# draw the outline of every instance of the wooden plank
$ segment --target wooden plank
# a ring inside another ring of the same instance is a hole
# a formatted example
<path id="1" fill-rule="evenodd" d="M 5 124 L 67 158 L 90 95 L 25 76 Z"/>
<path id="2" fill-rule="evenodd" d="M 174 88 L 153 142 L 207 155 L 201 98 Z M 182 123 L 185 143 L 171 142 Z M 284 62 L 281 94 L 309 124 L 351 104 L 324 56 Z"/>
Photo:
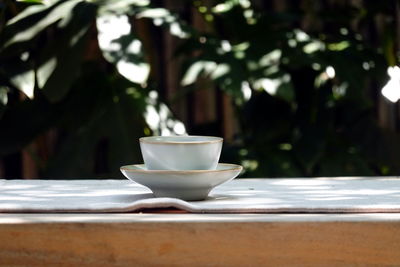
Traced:
<path id="1" fill-rule="evenodd" d="M 203 215 L 165 215 L 127 214 L 123 216 L 117 214 L 101 215 L 74 215 L 82 218 L 74 222 L 66 222 L 72 216 L 63 214 L 64 219 L 58 222 L 42 219 L 34 222 L 35 215 L 20 216 L 20 223 L 0 223 L 0 266 L 164 266 L 280 266 L 285 265 L 308 266 L 400 266 L 400 224 L 399 215 L 392 220 L 374 215 L 327 216 L 323 215 L 308 216 L 256 215 Z M 92 216 L 108 217 L 108 221 L 97 222 L 88 220 Z M 14 215 L 1 215 L 3 219 Z M 202 222 L 195 218 L 208 218 Z M 234 217 L 242 219 L 234 222 Z"/>
<path id="2" fill-rule="evenodd" d="M 94 213 L 4 213 L 0 213 L 0 224 L 27 224 L 25 225 L 44 223 L 168 223 L 172 222 L 179 223 L 197 223 L 201 222 L 206 223 L 249 223 L 256 222 L 260 223 L 269 222 L 289 223 L 300 222 L 311 222 L 315 223 L 324 222 L 367 222 L 374 223 L 389 222 L 400 223 L 400 213 L 348 213 L 344 214 L 338 213 L 277 213 L 273 214 L 269 213 L 260 214 L 254 213 L 242 214 L 198 214 L 194 213 L 176 214 L 148 213 L 114 213 L 110 214 Z"/>

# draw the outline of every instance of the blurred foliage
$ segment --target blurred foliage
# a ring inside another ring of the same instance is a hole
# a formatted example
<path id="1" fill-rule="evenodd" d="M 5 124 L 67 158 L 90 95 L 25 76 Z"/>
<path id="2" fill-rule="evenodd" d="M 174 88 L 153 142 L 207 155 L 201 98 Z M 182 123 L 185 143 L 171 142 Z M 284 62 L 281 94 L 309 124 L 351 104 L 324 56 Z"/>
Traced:
<path id="1" fill-rule="evenodd" d="M 375 117 L 375 105 L 371 83 L 375 82 L 380 89 L 386 78 L 386 69 L 397 62 L 393 46 L 395 34 L 384 32 L 385 40 L 381 43 L 360 35 L 377 15 L 387 16 L 388 25 L 384 25 L 383 29 L 395 29 L 394 12 L 395 0 L 379 3 L 368 1 L 361 7 L 337 4 L 329 9 L 322 8 L 313 1 L 303 1 L 308 5 L 304 11 L 294 6 L 286 12 L 279 13 L 262 11 L 251 5 L 251 1 L 225 1 L 211 7 L 197 1 L 199 11 L 212 26 L 213 32 L 205 34 L 198 39 L 190 39 L 181 47 L 181 52 L 195 54 L 196 58 L 190 58 L 182 81 L 182 85 L 192 85 L 201 74 L 209 77 L 223 90 L 232 95 L 235 101 L 241 130 L 237 146 L 230 149 L 226 157 L 233 161 L 241 161 L 247 170 L 246 176 L 325 176 L 348 175 L 376 175 L 399 174 L 400 168 L 397 159 L 399 155 L 399 136 L 378 127 Z M 308 18 L 309 24 L 302 29 L 298 26 Z"/>
<path id="2" fill-rule="evenodd" d="M 149 64 L 145 61 L 141 42 L 133 32 L 128 16 L 151 10 L 147 1 L 94 1 L 71 0 L 67 1 L 8 1 L 2 4 L 2 12 L 8 16 L 1 32 L 0 71 L 0 95 L 2 116 L 0 120 L 0 157 L 20 151 L 37 138 L 56 128 L 58 137 L 55 145 L 54 154 L 44 160 L 36 151 L 29 151 L 39 167 L 41 177 L 64 178 L 83 177 L 120 176 L 119 169 L 121 165 L 142 161 L 137 141 L 140 136 L 173 132 L 174 127 L 181 122 L 174 119 L 169 109 L 160 100 L 156 91 L 149 78 Z M 93 37 L 98 45 L 91 47 Z M 21 98 L 19 91 L 27 97 Z"/>
<path id="3" fill-rule="evenodd" d="M 233 98 L 240 130 L 233 143 L 226 143 L 221 161 L 243 163 L 248 177 L 364 175 L 391 175 L 400 173 L 398 162 L 400 147 L 398 135 L 378 127 L 375 117 L 376 89 L 371 84 L 381 88 L 386 78 L 386 68 L 398 62 L 394 47 L 395 39 L 394 1 L 365 1 L 359 7 L 339 2 L 325 9 L 319 1 L 303 1 L 301 6 L 290 3 L 284 11 L 277 12 L 245 0 L 181 2 L 200 13 L 207 26 L 207 31 L 196 29 L 175 12 L 156 6 L 145 0 L 25 0 L 17 2 L 5 0 L 0 8 L 3 15 L 0 36 L 0 157 L 21 150 L 39 136 L 52 129 L 58 129 L 59 136 L 54 155 L 46 161 L 37 160 L 43 177 L 60 177 L 89 176 L 94 177 L 94 173 L 117 175 L 119 165 L 142 161 L 136 140 L 140 136 L 154 134 L 182 133 L 180 125 L 157 94 L 158 82 L 148 58 L 154 51 L 146 51 L 135 29 L 135 23 L 141 20 L 149 21 L 181 40 L 175 56 L 183 58 L 181 84 L 184 92 L 192 90 L 199 77 L 208 79 Z M 382 39 L 365 36 L 377 16 L 385 16 Z M 86 51 L 99 51 L 94 56 Z M 92 155 L 106 156 L 97 160 Z M 21 101 L 20 92 L 27 96 Z M 96 47 L 88 47 L 94 42 Z"/>

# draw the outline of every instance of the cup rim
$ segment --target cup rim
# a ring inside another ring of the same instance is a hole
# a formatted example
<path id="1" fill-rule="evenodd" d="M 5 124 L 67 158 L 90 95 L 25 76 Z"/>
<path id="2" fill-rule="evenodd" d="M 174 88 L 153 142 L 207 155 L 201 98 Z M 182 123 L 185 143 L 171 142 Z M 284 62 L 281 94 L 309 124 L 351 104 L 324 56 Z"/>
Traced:
<path id="1" fill-rule="evenodd" d="M 192 135 L 188 135 L 186 136 L 153 136 L 143 137 L 139 138 L 139 142 L 143 143 L 156 144 L 179 144 L 190 145 L 203 144 L 218 143 L 223 141 L 223 137 L 207 136 Z M 200 138 L 198 139 L 202 138 L 205 140 L 184 140 L 186 137 L 186 139 L 195 138 L 193 139 Z M 177 139 L 183 139 L 178 141 Z M 160 139 L 164 139 L 165 140 L 160 140 Z M 167 140 L 170 139 L 172 140 Z"/>

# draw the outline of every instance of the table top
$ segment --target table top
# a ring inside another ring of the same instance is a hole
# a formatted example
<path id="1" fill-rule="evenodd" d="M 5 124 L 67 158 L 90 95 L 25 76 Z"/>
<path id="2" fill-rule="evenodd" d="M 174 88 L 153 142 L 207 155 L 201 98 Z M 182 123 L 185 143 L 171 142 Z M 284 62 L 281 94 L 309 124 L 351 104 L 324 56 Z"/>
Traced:
<path id="1" fill-rule="evenodd" d="M 205 224 L 214 223 L 300 223 L 311 222 L 315 223 L 336 222 L 363 223 L 361 222 L 378 223 L 388 222 L 393 223 L 400 223 L 400 213 L 380 213 L 346 214 L 327 214 L 323 213 L 305 214 L 215 214 L 196 214 L 186 213 L 182 214 L 172 213 L 152 213 L 95 213 L 88 214 L 76 213 L 60 214 L 38 213 L 6 213 L 0 214 L 0 224 L 47 224 L 52 223 L 59 224 L 72 223 L 70 224 L 79 223 L 91 224 L 93 223 L 108 224 L 131 223 L 139 224 L 144 223 L 180 224 L 183 223 L 201 223 Z"/>
<path id="2" fill-rule="evenodd" d="M 208 197 L 202 201 L 185 201 L 174 198 L 155 198 L 149 189 L 133 182 L 126 180 L 0 180 L 0 212 L 17 213 L 31 212 L 40 213 L 74 213 L 78 212 L 89 213 L 98 213 L 111 212 L 115 213 L 153 211 L 160 213 L 167 209 L 195 213 L 290 213 L 400 213 L 400 179 L 396 177 L 338 177 L 334 178 L 301 178 L 279 179 L 237 179 L 221 185 L 212 190 Z"/>
<path id="3" fill-rule="evenodd" d="M 125 212 L 103 212 L 94 205 L 97 201 L 109 205 L 131 194 L 147 194 L 147 198 L 127 198 L 135 203 L 148 205 L 153 199 L 149 190 L 128 181 L 120 180 L 25 181 L 17 180 L 10 181 L 0 180 L 0 230 L 0 243 L 0 266 L 328 266 L 400 266 L 400 214 L 397 210 L 400 204 L 400 180 L 396 177 L 347 177 L 343 178 L 251 179 L 238 179 L 218 187 L 210 194 L 211 198 L 201 203 L 167 202 L 171 204 L 181 204 L 180 209 L 158 206 L 168 200 L 151 202 L 150 208 L 140 209 L 128 202 Z M 51 210 L 33 210 L 29 213 L 22 213 L 20 208 L 38 202 L 44 204 L 54 201 L 58 197 L 66 201 L 74 199 L 87 204 L 83 200 L 91 198 L 91 210 L 75 212 L 66 204 L 63 212 Z M 233 195 L 237 197 L 222 201 L 230 213 L 216 212 L 215 206 L 221 196 Z M 194 207 L 207 213 L 193 212 Z M 392 211 L 388 212 L 367 212 L 370 210 Z M 4 213 L 6 207 L 15 209 Z M 191 206 L 191 211 L 183 210 Z"/>

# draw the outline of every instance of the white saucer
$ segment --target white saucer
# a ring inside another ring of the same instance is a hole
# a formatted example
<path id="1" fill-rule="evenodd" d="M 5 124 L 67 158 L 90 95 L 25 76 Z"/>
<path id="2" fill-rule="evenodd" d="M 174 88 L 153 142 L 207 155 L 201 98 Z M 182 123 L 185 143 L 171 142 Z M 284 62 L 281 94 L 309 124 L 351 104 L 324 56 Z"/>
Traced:
<path id="1" fill-rule="evenodd" d="M 144 164 L 122 166 L 120 169 L 123 174 L 129 179 L 145 186 L 151 189 L 156 197 L 170 197 L 179 198 L 185 200 L 201 200 L 206 198 L 211 190 L 216 186 L 233 179 L 238 176 L 242 169 L 242 166 L 233 164 L 218 163 L 216 170 L 186 170 L 182 171 L 174 170 L 147 170 Z"/>

